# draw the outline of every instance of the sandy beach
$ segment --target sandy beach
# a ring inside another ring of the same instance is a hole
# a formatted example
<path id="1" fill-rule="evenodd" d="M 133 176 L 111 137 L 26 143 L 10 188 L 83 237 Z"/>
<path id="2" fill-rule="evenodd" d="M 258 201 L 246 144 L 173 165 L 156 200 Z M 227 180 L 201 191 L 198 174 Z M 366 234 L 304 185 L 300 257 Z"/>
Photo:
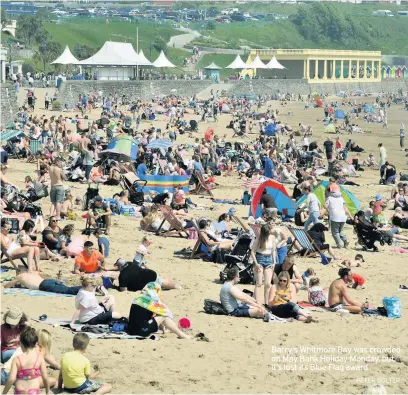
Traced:
<path id="1" fill-rule="evenodd" d="M 219 273 L 224 266 L 197 260 L 181 259 L 172 255 L 174 251 L 193 246 L 195 241 L 176 237 L 166 238 L 153 235 L 148 266 L 164 277 L 174 279 L 182 285 L 182 290 L 164 291 L 163 297 L 178 319 L 187 316 L 192 322 L 192 335 L 202 332 L 208 337 L 209 342 L 179 340 L 172 334 L 160 335 L 160 341 L 142 340 L 92 340 L 86 354 L 92 365 L 98 362 L 101 372 L 100 379 L 112 384 L 114 393 L 315 393 L 319 394 L 336 393 L 360 394 L 369 384 L 382 383 L 390 393 L 408 393 L 408 292 L 399 292 L 398 287 L 402 284 L 408 285 L 407 265 L 408 255 L 393 252 L 393 246 L 383 246 L 378 253 L 364 252 L 365 266 L 353 270 L 367 279 L 366 289 L 349 291 L 353 297 L 380 307 L 383 297 L 398 296 L 402 306 L 402 317 L 394 320 L 382 317 L 369 317 L 333 314 L 322 310 L 313 314 L 320 322 L 307 325 L 300 322 L 267 324 L 259 320 L 208 315 L 203 312 L 203 299 L 218 300 L 220 288 Z M 346 134 L 339 135 L 344 145 L 350 137 L 364 148 L 361 158 L 366 159 L 371 151 L 378 161 L 378 143 L 382 142 L 387 149 L 388 159 L 400 171 L 408 173 L 405 154 L 399 147 L 399 126 L 401 121 L 408 125 L 408 112 L 395 103 L 388 111 L 388 131 L 379 124 L 366 124 L 360 119 L 357 123 L 367 133 L 350 136 Z M 44 313 L 53 318 L 70 318 L 74 312 L 74 298 L 18 295 L 2 295 L 2 314 L 11 306 L 19 306 L 32 318 L 37 318 Z M 115 215 L 110 237 L 111 249 L 108 265 L 113 264 L 117 258 L 131 259 L 144 234 L 140 229 L 139 220 Z M 295 130 L 300 122 L 313 127 L 313 140 L 324 141 L 323 109 L 304 109 L 304 103 L 294 102 L 283 107 L 277 102 L 270 102 L 271 107 L 280 110 L 279 120 L 292 125 Z M 379 170 L 365 170 L 354 181 L 362 186 L 347 186 L 359 199 L 364 209 L 377 193 L 383 194 L 384 200 L 390 199 L 391 186 L 378 186 Z M 313 268 L 326 289 L 337 276 L 337 268 L 322 265 L 319 258 L 298 258 L 295 262 L 302 272 L 308 268 Z M 218 187 L 213 191 L 215 197 L 239 199 L 244 191 L 243 182 L 235 173 L 232 177 L 217 176 Z M 35 327 L 48 329 L 53 335 L 52 353 L 58 359 L 72 347 L 72 333 L 61 328 L 32 323 Z M 71 283 L 79 285 L 79 278 L 72 275 L 73 259 L 64 259 L 58 262 L 43 261 L 41 267 L 45 274 L 56 278 L 58 272 Z M 6 176 L 23 189 L 25 175 L 34 175 L 36 165 L 12 159 Z M 214 204 L 210 199 L 193 196 L 193 201 L 205 209 L 188 212 L 195 218 L 205 215 L 215 219 L 232 205 Z M 231 119 L 231 115 L 221 115 L 217 123 L 199 124 L 199 132 L 195 137 L 202 137 L 210 124 L 219 136 L 226 134 L 231 140 L 232 130 L 225 127 Z M 113 290 L 119 312 L 127 315 L 135 295 L 129 292 L 120 293 Z M 349 225 L 345 230 L 351 241 L 351 249 L 339 252 L 343 258 L 354 258 L 356 237 Z M 60 115 L 44 110 L 43 97 L 46 89 L 36 89 L 37 103 L 36 114 Z M 76 183 L 68 183 L 75 197 L 83 197 L 87 185 Z M 111 197 L 121 187 L 101 186 L 100 190 L 102 197 Z M 248 217 L 249 206 L 234 205 L 240 217 Z M 40 201 L 44 214 L 48 215 L 50 202 L 48 197 Z M 77 236 L 84 227 L 85 219 L 74 220 Z M 184 135 L 178 137 L 177 143 L 191 143 L 195 140 Z M 163 115 L 153 125 L 165 129 L 165 120 Z M 376 96 L 355 99 L 372 104 Z M 299 300 L 307 300 L 307 291 L 300 291 Z M 97 119 L 100 111 L 94 110 L 89 119 Z M 392 212 L 391 203 L 386 212 L 389 218 Z M 333 239 L 328 231 L 328 242 L 333 244 Z M 343 99 L 333 96 L 328 102 Z M 198 116 L 186 115 L 187 121 Z M 253 290 L 253 285 L 239 286 Z M 349 112 L 351 107 L 340 107 Z M 151 124 L 144 122 L 142 128 Z"/>

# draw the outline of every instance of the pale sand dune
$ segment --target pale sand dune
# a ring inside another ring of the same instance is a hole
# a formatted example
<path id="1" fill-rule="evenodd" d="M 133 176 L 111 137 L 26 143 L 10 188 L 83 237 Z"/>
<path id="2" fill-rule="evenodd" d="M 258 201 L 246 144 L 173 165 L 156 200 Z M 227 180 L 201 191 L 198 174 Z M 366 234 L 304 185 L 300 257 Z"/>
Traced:
<path id="1" fill-rule="evenodd" d="M 383 296 L 399 296 L 402 306 L 402 318 L 394 320 L 327 313 L 315 313 L 320 323 L 307 325 L 297 322 L 286 324 L 266 324 L 258 320 L 206 315 L 202 311 L 204 298 L 218 299 L 220 285 L 215 282 L 223 266 L 196 260 L 184 260 L 173 257 L 173 251 L 193 245 L 194 241 L 177 238 L 164 238 L 153 236 L 149 266 L 165 277 L 177 279 L 184 288 L 180 291 L 163 292 L 164 299 L 176 315 L 176 319 L 186 316 L 192 320 L 193 334 L 204 332 L 211 342 L 181 341 L 171 334 L 164 335 L 159 342 L 148 341 L 92 340 L 86 354 L 92 364 L 98 362 L 102 372 L 100 378 L 112 384 L 115 393 L 361 393 L 366 385 L 378 381 L 384 383 L 390 393 L 406 393 L 408 386 L 407 366 L 403 363 L 347 363 L 342 365 L 367 365 L 368 371 L 343 371 L 330 370 L 329 362 L 317 363 L 327 367 L 326 371 L 299 371 L 301 363 L 297 363 L 297 372 L 273 370 L 271 358 L 284 355 L 272 351 L 272 347 L 297 347 L 301 346 L 322 347 L 400 347 L 401 352 L 393 355 L 408 359 L 407 313 L 408 293 L 396 290 L 400 284 L 408 284 L 407 268 L 408 256 L 392 252 L 389 246 L 380 247 L 380 253 L 365 253 L 366 266 L 355 270 L 367 279 L 366 290 L 351 291 L 351 295 L 363 301 L 367 298 L 375 305 L 381 305 Z M 360 125 L 374 133 L 352 137 L 367 150 L 364 158 L 371 152 L 377 153 L 377 145 L 381 140 L 387 149 L 389 160 L 396 164 L 399 172 L 406 167 L 406 160 L 399 148 L 399 122 L 403 120 L 408 125 L 408 113 L 394 105 L 389 111 L 389 131 L 382 130 L 380 125 Z M 12 305 L 18 305 L 33 318 L 46 313 L 49 317 L 70 317 L 74 311 L 74 300 L 70 298 L 29 297 L 25 295 L 5 295 L 2 299 L 2 312 Z M 143 234 L 138 227 L 139 221 L 116 216 L 113 220 L 110 263 L 120 256 L 131 259 Z M 322 142 L 324 129 L 318 119 L 322 118 L 322 109 L 303 110 L 303 104 L 294 103 L 284 108 L 273 102 L 273 108 L 278 108 L 283 112 L 294 111 L 294 116 L 281 115 L 280 119 L 291 123 L 295 129 L 300 121 L 312 125 L 317 139 Z M 379 181 L 378 171 L 365 171 L 359 179 L 362 187 L 350 187 L 360 200 L 364 208 L 379 191 L 389 199 L 391 187 L 367 186 Z M 337 270 L 331 266 L 322 266 L 319 259 L 297 258 L 297 264 L 302 271 L 310 267 L 314 268 L 326 288 L 337 275 Z M 53 354 L 58 358 L 71 348 L 72 334 L 60 328 L 47 327 L 36 323 L 35 327 L 44 327 L 53 333 Z M 240 198 L 243 181 L 233 177 L 217 177 L 220 187 L 214 191 L 216 197 Z M 35 165 L 11 160 L 8 177 L 22 186 L 24 176 L 33 172 Z M 231 205 L 214 205 L 206 198 L 196 198 L 192 199 L 200 205 L 215 207 L 213 211 L 190 211 L 193 216 L 209 215 L 212 219 L 229 209 Z M 70 258 L 58 263 L 42 262 L 44 273 L 55 276 L 60 268 L 67 278 L 74 264 Z M 117 299 L 118 310 L 128 314 L 134 294 L 111 291 Z M 231 117 L 223 114 L 218 124 L 214 125 L 217 134 L 231 136 L 231 129 L 224 129 Z M 75 196 L 83 196 L 86 186 L 79 184 L 71 184 Z M 114 187 L 101 187 L 102 196 L 109 197 L 119 189 Z M 387 357 L 387 350 L 374 354 L 367 352 L 353 355 Z M 236 206 L 239 216 L 248 216 L 248 206 Z M 309 352 L 307 356 L 332 355 L 336 356 L 351 355 L 341 353 L 327 354 Z M 346 257 L 353 257 L 356 251 L 352 250 L 340 252 Z M 82 229 L 85 223 L 82 219 L 75 222 L 76 229 Z M 49 202 L 48 198 L 43 202 L 44 213 L 48 214 Z M 347 230 L 354 246 L 355 237 L 350 226 Z M 301 290 L 299 300 L 307 300 L 307 293 Z M 164 128 L 165 121 L 156 121 L 154 125 Z M 200 125 L 200 138 L 204 133 L 207 125 Z M 177 142 L 195 141 L 182 136 Z M 43 98 L 42 90 L 37 89 L 37 96 Z M 342 135 L 341 140 L 345 143 L 348 136 Z"/>

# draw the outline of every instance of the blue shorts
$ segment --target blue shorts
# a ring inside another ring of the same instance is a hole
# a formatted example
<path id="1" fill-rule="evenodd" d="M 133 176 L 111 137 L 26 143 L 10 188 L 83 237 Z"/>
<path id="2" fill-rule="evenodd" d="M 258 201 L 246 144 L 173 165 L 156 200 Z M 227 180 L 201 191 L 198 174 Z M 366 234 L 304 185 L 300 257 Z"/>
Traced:
<path id="1" fill-rule="evenodd" d="M 250 317 L 249 312 L 250 307 L 244 303 L 233 310 L 229 315 L 230 315 L 234 317 Z"/>
<path id="2" fill-rule="evenodd" d="M 93 380 L 94 381 L 86 380 L 82 385 L 78 387 L 73 389 L 65 388 L 65 391 L 70 393 L 87 394 L 98 391 L 102 386 L 104 382 Z"/>
<path id="3" fill-rule="evenodd" d="M 269 255 L 265 255 L 257 253 L 256 254 L 256 259 L 259 265 L 260 265 L 265 269 L 273 268 L 272 267 L 274 263 L 273 260 L 273 257 Z"/>

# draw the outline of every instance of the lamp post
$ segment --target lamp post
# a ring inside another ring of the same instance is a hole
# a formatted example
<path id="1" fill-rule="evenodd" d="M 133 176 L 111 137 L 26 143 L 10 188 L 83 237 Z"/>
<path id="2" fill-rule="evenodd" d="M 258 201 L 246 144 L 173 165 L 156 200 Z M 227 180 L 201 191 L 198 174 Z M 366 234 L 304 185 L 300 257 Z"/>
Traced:
<path id="1" fill-rule="evenodd" d="M 46 54 L 47 44 L 45 40 L 44 40 L 41 46 L 42 53 L 43 57 L 43 61 L 44 73 L 45 75 L 46 69 Z"/>

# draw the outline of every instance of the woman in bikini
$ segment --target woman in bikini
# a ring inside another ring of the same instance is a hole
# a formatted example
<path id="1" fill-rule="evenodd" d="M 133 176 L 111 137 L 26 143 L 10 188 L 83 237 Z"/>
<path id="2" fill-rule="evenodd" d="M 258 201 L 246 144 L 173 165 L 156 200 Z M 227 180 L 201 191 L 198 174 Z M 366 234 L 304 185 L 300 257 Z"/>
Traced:
<path id="1" fill-rule="evenodd" d="M 14 240 L 14 235 L 8 235 L 11 228 L 11 225 L 5 217 L 1 221 L 1 249 L 6 252 L 11 259 L 16 258 L 27 256 L 28 271 L 33 271 L 35 264 L 35 269 L 39 272 L 39 252 L 37 247 L 29 246 L 22 246 Z M 12 263 L 14 267 L 17 267 L 15 263 Z"/>
<path id="2" fill-rule="evenodd" d="M 251 255 L 255 266 L 254 267 L 256 280 L 255 291 L 255 298 L 258 303 L 262 304 L 261 294 L 262 280 L 263 277 L 264 291 L 264 300 L 266 304 L 268 302 L 271 289 L 272 278 L 276 261 L 276 238 L 273 234 L 273 228 L 267 224 L 262 226 L 259 237 L 256 240 L 251 251 Z"/>
<path id="3" fill-rule="evenodd" d="M 47 394 L 52 394 L 49 387 L 48 378 L 44 357 L 40 354 L 36 348 L 38 341 L 38 336 L 34 328 L 27 328 L 20 336 L 20 342 L 23 353 L 15 358 L 12 363 L 10 374 L 3 391 L 3 394 L 7 394 L 14 382 L 15 384 L 15 394 L 21 394 L 36 395 L 40 394 L 41 380 L 41 377 Z"/>

